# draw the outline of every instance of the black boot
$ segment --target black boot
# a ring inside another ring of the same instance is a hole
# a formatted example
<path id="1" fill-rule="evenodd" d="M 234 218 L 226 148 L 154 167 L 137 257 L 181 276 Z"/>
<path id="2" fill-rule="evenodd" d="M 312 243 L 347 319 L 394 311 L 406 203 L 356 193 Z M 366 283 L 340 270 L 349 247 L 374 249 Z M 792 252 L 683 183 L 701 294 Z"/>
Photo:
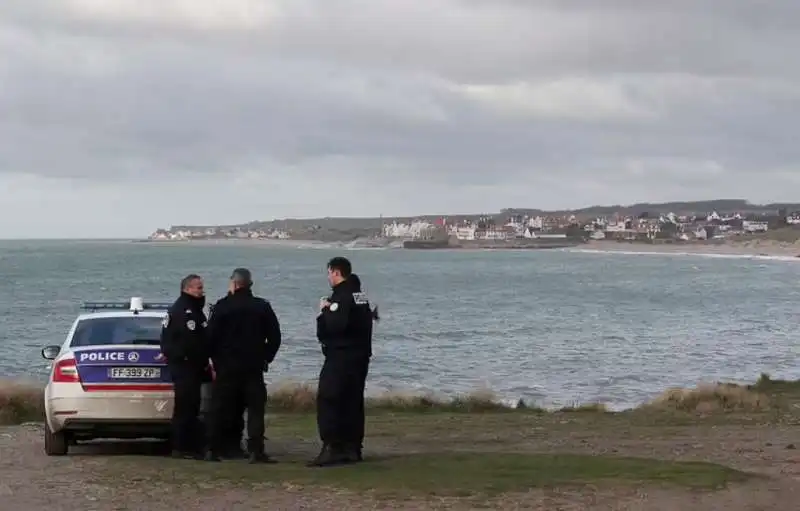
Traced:
<path id="1" fill-rule="evenodd" d="M 331 445 L 325 444 L 322 448 L 321 452 L 312 460 L 306 465 L 309 467 L 324 467 L 341 465 L 349 462 L 349 458 L 346 452 L 341 446 Z"/>
<path id="2" fill-rule="evenodd" d="M 274 464 L 278 461 L 274 459 L 267 454 L 262 452 L 260 453 L 255 452 L 249 454 L 248 459 L 248 463 L 253 464 Z"/>
<path id="3" fill-rule="evenodd" d="M 343 455 L 345 458 L 346 462 L 353 463 L 359 462 L 363 460 L 360 446 L 357 444 L 347 444 L 343 450 Z"/>

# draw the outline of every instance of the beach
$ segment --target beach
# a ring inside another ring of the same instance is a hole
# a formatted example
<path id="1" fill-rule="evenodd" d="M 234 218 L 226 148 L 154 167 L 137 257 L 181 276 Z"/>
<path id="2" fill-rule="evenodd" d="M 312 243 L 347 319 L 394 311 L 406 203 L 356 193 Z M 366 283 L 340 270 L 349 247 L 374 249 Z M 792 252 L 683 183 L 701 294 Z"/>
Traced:
<path id="1" fill-rule="evenodd" d="M 577 250 L 593 250 L 607 252 L 685 254 L 698 254 L 742 256 L 785 257 L 800 257 L 800 243 L 792 243 L 763 239 L 741 241 L 729 240 L 714 242 L 659 243 L 654 244 L 635 242 L 621 242 L 606 240 L 593 240 L 582 246 Z"/>

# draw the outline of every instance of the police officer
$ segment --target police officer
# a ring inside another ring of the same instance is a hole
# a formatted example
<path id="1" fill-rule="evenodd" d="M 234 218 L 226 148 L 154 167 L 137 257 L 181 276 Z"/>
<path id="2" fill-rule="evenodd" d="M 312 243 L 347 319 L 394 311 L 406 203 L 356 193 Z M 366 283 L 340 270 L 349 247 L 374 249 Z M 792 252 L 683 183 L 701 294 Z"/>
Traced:
<path id="1" fill-rule="evenodd" d="M 219 461 L 230 433 L 231 418 L 239 411 L 234 409 L 237 399 L 244 399 L 247 411 L 247 449 L 251 463 L 268 462 L 274 461 L 264 452 L 264 420 L 266 392 L 263 376 L 279 350 L 281 342 L 280 324 L 269 302 L 253 295 L 251 274 L 248 269 L 238 268 L 231 275 L 229 295 L 221 299 L 214 305 L 210 331 L 211 357 L 216 374 L 212 395 L 212 412 L 209 448 L 205 458 L 209 461 Z"/>
<path id="2" fill-rule="evenodd" d="M 345 257 L 335 257 L 328 262 L 328 281 L 332 288 L 331 296 L 321 301 L 319 314 L 317 318 L 317 336 L 322 346 L 324 361 L 319 377 L 317 399 L 317 420 L 320 437 L 323 445 L 320 454 L 308 465 L 322 467 L 360 461 L 364 430 L 364 391 L 370 358 L 372 354 L 372 323 L 376 316 L 360 286 L 360 279 L 352 277 L 352 265 Z"/>
<path id="3" fill-rule="evenodd" d="M 358 405 L 356 427 L 354 432 L 352 444 L 355 446 L 356 451 L 355 456 L 357 461 L 363 461 L 362 453 L 364 436 L 365 436 L 365 386 L 368 373 L 369 359 L 367 359 L 366 363 L 360 367 L 359 378 L 359 385 L 358 390 L 354 389 L 354 397 L 358 396 Z M 347 279 L 353 288 L 358 292 L 362 292 L 360 277 L 353 272 Z M 376 322 L 380 320 L 377 304 L 371 311 L 372 320 Z M 370 326 L 370 348 L 369 357 L 373 356 L 371 343 L 372 329 Z M 366 300 L 365 295 L 362 295 L 362 299 Z"/>
<path id="4" fill-rule="evenodd" d="M 226 458 L 234 458 L 247 457 L 245 452 L 242 447 L 242 441 L 245 425 L 244 418 L 244 414 L 246 410 L 246 404 L 243 395 L 236 395 L 233 401 L 229 405 L 233 415 L 225 423 L 223 436 L 225 440 L 221 449 L 222 456 Z M 213 322 L 213 311 L 214 305 L 211 306 L 212 315 L 210 321 Z M 232 295 L 232 290 L 229 288 L 228 295 Z M 211 396 L 211 389 L 207 392 Z M 211 384 L 207 385 L 210 389 Z"/>
<path id="5" fill-rule="evenodd" d="M 207 374 L 209 358 L 209 346 L 207 334 L 207 318 L 203 310 L 205 303 L 204 285 L 201 277 L 195 274 L 190 274 L 181 281 L 181 295 L 170 308 L 162 324 L 160 344 L 161 352 L 167 360 L 168 368 L 174 385 L 174 403 L 172 419 L 172 431 L 173 457 L 186 458 L 196 458 L 202 454 L 202 435 L 198 418 L 201 400 L 201 386 Z"/>

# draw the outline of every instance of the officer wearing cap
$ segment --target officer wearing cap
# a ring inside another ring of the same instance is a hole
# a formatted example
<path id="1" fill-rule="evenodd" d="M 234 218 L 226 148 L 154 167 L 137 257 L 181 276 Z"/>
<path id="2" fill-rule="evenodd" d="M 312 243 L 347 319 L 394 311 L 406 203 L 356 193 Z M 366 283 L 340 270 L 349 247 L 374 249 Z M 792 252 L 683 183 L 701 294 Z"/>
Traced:
<path id="1" fill-rule="evenodd" d="M 198 417 L 200 412 L 201 398 L 201 386 L 208 375 L 209 349 L 207 333 L 207 318 L 204 312 L 205 300 L 203 279 L 195 274 L 190 274 L 181 281 L 181 294 L 171 307 L 163 321 L 160 342 L 161 353 L 167 359 L 167 363 L 174 387 L 174 401 L 172 421 L 172 429 L 173 457 L 196 458 L 202 454 L 202 434 Z"/>
<path id="2" fill-rule="evenodd" d="M 280 324 L 269 302 L 253 295 L 251 273 L 248 269 L 238 268 L 232 273 L 229 286 L 229 294 L 215 303 L 209 328 L 210 354 L 216 374 L 212 392 L 212 414 L 209 435 L 209 450 L 206 454 L 207 461 L 219 461 L 226 445 L 232 421 L 238 411 L 234 409 L 237 401 L 242 398 L 247 407 L 247 449 L 251 463 L 272 462 L 264 449 L 264 418 L 266 398 L 266 389 L 263 376 L 274 359 L 281 345 Z"/>
<path id="3" fill-rule="evenodd" d="M 368 299 L 362 291 L 359 278 L 353 276 L 351 263 L 344 257 L 335 257 L 328 262 L 328 281 L 332 288 L 330 297 L 321 301 L 319 314 L 317 318 L 317 336 L 322 346 L 324 361 L 319 377 L 317 399 L 317 418 L 319 433 L 323 446 L 318 456 L 310 462 L 309 466 L 322 467 L 360 461 L 364 431 L 364 390 L 372 348 L 373 320 L 377 320 L 377 311 L 372 310 Z"/>

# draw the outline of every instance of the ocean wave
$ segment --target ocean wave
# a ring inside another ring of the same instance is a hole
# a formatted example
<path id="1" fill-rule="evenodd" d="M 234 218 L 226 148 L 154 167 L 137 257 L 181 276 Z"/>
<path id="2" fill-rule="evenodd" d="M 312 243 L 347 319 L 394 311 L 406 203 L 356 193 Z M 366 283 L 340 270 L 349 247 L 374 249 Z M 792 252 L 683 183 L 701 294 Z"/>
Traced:
<path id="1" fill-rule="evenodd" d="M 339 243 L 333 243 L 316 242 L 312 243 L 300 244 L 293 248 L 302 249 L 324 250 L 329 249 L 340 248 L 343 246 Z"/>

